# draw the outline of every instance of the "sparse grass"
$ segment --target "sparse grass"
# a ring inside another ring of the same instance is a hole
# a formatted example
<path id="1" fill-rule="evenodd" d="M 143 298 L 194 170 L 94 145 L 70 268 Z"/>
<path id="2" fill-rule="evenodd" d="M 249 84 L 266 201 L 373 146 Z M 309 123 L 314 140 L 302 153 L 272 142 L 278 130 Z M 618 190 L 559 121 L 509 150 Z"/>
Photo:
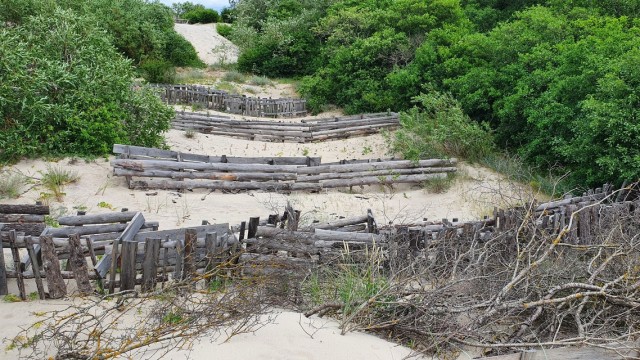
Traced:
<path id="1" fill-rule="evenodd" d="M 432 193 L 439 194 L 443 193 L 447 191 L 452 187 L 456 177 L 454 173 L 447 173 L 446 177 L 437 177 L 433 179 L 425 181 L 422 186 L 429 192 Z"/>
<path id="2" fill-rule="evenodd" d="M 246 81 L 246 76 L 243 74 L 237 71 L 233 70 L 234 71 L 228 71 L 228 72 L 224 74 L 223 79 L 224 81 L 238 83 L 245 83 Z"/>
<path id="3" fill-rule="evenodd" d="M 57 201 L 62 201 L 65 194 L 63 191 L 64 186 L 73 183 L 77 182 L 80 178 L 76 171 L 66 170 L 58 166 L 54 166 L 48 165 L 46 172 L 41 172 L 42 175 L 41 184 L 50 191 Z"/>
<path id="4" fill-rule="evenodd" d="M 208 79 L 209 77 L 204 70 L 200 69 L 191 69 L 183 71 L 176 74 L 175 78 L 175 82 L 180 84 L 202 83 L 202 79 Z"/>
<path id="5" fill-rule="evenodd" d="M 239 93 L 238 87 L 230 82 L 224 81 L 223 82 L 217 83 L 215 86 L 216 89 L 226 91 L 230 93 Z"/>
<path id="6" fill-rule="evenodd" d="M 0 199 L 9 198 L 18 198 L 24 188 L 26 181 L 26 177 L 18 172 L 0 172 Z"/>
<path id="7" fill-rule="evenodd" d="M 196 112 L 204 109 L 204 105 L 203 105 L 199 103 L 193 103 L 191 106 L 192 111 Z"/>
<path id="8" fill-rule="evenodd" d="M 193 128 L 190 128 L 186 130 L 185 129 L 184 136 L 187 138 L 192 139 L 196 137 L 197 133 Z"/>
<path id="9" fill-rule="evenodd" d="M 258 86 L 271 86 L 274 84 L 273 83 L 268 77 L 253 75 L 249 81 L 250 84 Z"/>
<path id="10" fill-rule="evenodd" d="M 244 92 L 254 95 L 258 93 L 255 89 L 249 87 L 245 87 L 244 90 Z"/>

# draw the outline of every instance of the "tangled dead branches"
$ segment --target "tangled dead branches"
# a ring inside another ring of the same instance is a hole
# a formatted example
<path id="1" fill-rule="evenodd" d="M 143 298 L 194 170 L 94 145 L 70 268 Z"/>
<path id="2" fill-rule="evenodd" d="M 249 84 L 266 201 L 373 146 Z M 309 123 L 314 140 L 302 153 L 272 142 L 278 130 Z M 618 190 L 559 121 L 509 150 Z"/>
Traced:
<path id="1" fill-rule="evenodd" d="M 584 211 L 595 210 L 587 206 L 570 216 L 570 223 L 555 230 L 542 230 L 532 208 L 520 212 L 519 227 L 484 240 L 474 237 L 465 238 L 454 233 L 451 237 L 430 241 L 418 252 L 408 247 L 409 239 L 397 239 L 397 256 L 390 263 L 390 269 L 376 269 L 356 278 L 370 285 L 381 279 L 384 283 L 365 296 L 348 299 L 339 295 L 341 290 L 327 291 L 323 296 L 309 297 L 308 305 L 313 309 L 306 314 L 335 314 L 343 320 L 342 328 L 380 332 L 425 353 L 455 352 L 462 348 L 476 348 L 486 355 L 533 348 L 575 345 L 588 345 L 615 349 L 624 358 L 637 358 L 640 331 L 640 203 L 634 202 L 618 208 L 594 203 L 600 213 L 587 242 L 576 241 L 571 232 L 573 222 Z M 336 277 L 323 279 L 325 289 L 335 285 Z"/>
<path id="2" fill-rule="evenodd" d="M 237 334 L 254 331 L 270 322 L 270 318 L 265 316 L 272 305 L 266 291 L 271 286 L 266 279 L 257 277 L 228 279 L 219 276 L 221 272 L 217 269 L 190 281 L 171 283 L 163 289 L 150 293 L 141 293 L 137 291 L 127 291 L 95 298 L 85 298 L 65 309 L 44 314 L 42 320 L 23 331 L 13 339 L 11 347 L 20 349 L 21 357 L 39 359 L 53 356 L 57 359 L 110 359 L 125 355 L 136 358 L 146 358 L 152 355 L 159 356 L 175 348 L 188 349 L 196 341 L 205 336 L 211 339 L 227 339 Z"/>

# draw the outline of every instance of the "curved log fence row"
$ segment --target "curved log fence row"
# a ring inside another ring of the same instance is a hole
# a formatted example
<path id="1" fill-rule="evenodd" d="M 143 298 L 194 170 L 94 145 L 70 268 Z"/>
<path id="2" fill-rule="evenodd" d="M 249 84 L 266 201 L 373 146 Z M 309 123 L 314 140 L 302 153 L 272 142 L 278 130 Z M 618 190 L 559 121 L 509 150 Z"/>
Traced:
<path id="1" fill-rule="evenodd" d="M 161 89 L 160 96 L 162 100 L 168 104 L 196 105 L 206 109 L 248 116 L 261 117 L 299 117 L 307 114 L 306 105 L 306 100 L 302 99 L 284 98 L 278 99 L 249 97 L 242 95 L 233 94 L 203 86 L 189 85 L 149 84 L 149 86 Z"/>
<path id="2" fill-rule="evenodd" d="M 198 188 L 211 190 L 318 191 L 326 189 L 370 185 L 391 185 L 401 183 L 421 183 L 432 179 L 445 177 L 447 173 L 456 172 L 456 159 L 437 159 L 416 161 L 402 160 L 383 160 L 379 159 L 364 163 L 343 163 L 322 165 L 319 158 L 302 157 L 298 158 L 235 158 L 166 152 L 162 150 L 120 145 L 114 145 L 114 152 L 121 157 L 112 161 L 115 175 L 126 177 L 130 188 L 147 189 L 194 189 Z M 132 181 L 133 177 L 150 179 Z"/>
<path id="3" fill-rule="evenodd" d="M 233 137 L 249 140 L 280 142 L 306 143 L 368 135 L 377 133 L 381 131 L 394 129 L 399 126 L 399 118 L 397 113 L 380 113 L 328 118 L 309 119 L 298 122 L 279 122 L 255 120 L 238 120 L 212 115 L 206 115 L 198 113 L 177 112 L 172 124 L 172 128 L 180 130 L 193 130 L 201 133 Z"/>

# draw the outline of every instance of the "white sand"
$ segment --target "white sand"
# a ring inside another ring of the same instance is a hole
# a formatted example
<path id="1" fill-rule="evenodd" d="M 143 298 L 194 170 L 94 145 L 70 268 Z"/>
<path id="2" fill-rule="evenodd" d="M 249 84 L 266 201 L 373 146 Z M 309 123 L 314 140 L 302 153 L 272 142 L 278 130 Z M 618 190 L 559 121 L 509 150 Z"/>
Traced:
<path id="1" fill-rule="evenodd" d="M 216 24 L 175 24 L 174 28 L 180 34 L 185 37 L 188 41 L 192 43 L 197 52 L 200 59 L 209 65 L 236 63 L 238 55 L 238 47 L 217 33 Z"/>

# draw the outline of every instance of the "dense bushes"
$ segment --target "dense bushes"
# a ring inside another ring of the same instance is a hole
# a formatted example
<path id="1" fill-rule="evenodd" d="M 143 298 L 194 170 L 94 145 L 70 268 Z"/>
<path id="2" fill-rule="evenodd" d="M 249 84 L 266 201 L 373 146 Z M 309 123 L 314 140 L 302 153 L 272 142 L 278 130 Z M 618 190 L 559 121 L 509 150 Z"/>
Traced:
<path id="1" fill-rule="evenodd" d="M 198 8 L 190 11 L 182 15 L 182 18 L 186 19 L 190 24 L 199 23 L 205 24 L 210 23 L 217 23 L 219 20 L 219 15 L 216 10 L 207 9 L 203 8 Z"/>
<path id="2" fill-rule="evenodd" d="M 26 156 L 30 157 L 44 155 L 74 155 L 92 156 L 110 153 L 113 143 L 122 143 L 149 146 L 162 145 L 162 132 L 168 129 L 172 111 L 161 103 L 157 97 L 145 91 L 136 91 L 132 88 L 133 70 L 131 62 L 118 53 L 113 44 L 113 38 L 91 17 L 47 2 L 37 9 L 37 15 L 24 17 L 18 22 L 0 29 L 0 162 L 14 161 Z"/>
<path id="3" fill-rule="evenodd" d="M 462 110 L 457 102 L 449 95 L 432 91 L 426 94 L 422 94 L 414 99 L 418 105 L 400 116 L 402 128 L 393 134 L 391 148 L 394 153 L 402 153 L 405 158 L 414 160 L 443 157 L 459 157 L 473 161 L 478 161 L 483 159 L 494 152 L 495 148 L 494 142 L 488 127 L 472 121 Z"/>
<path id="4" fill-rule="evenodd" d="M 224 37 L 227 38 L 229 38 L 231 34 L 232 30 L 232 27 L 229 25 L 220 23 L 222 24 L 216 24 L 216 29 L 218 33 L 219 34 Z"/>

